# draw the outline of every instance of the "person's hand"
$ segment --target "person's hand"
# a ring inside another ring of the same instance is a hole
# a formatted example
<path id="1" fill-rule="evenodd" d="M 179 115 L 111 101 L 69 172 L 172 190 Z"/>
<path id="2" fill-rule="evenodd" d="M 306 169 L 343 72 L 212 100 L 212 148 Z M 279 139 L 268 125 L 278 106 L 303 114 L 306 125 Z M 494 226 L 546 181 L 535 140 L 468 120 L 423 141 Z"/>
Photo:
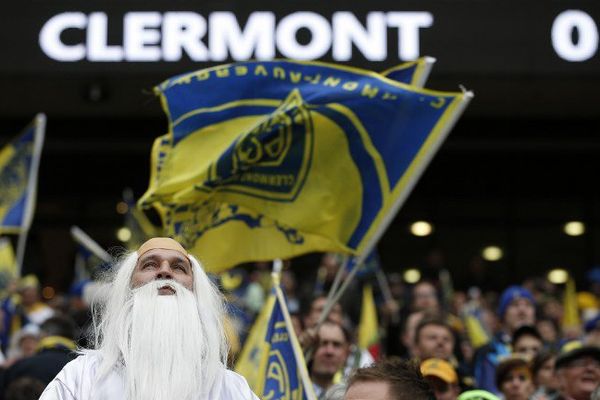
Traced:
<path id="1" fill-rule="evenodd" d="M 298 338 L 298 339 L 303 350 L 305 352 L 316 345 L 318 337 L 317 336 L 317 330 L 314 328 L 308 328 L 303 331 Z"/>
<path id="2" fill-rule="evenodd" d="M 391 299 L 382 304 L 381 309 L 382 313 L 387 316 L 391 316 L 396 314 L 400 311 L 400 307 L 399 303 L 395 300 Z"/>

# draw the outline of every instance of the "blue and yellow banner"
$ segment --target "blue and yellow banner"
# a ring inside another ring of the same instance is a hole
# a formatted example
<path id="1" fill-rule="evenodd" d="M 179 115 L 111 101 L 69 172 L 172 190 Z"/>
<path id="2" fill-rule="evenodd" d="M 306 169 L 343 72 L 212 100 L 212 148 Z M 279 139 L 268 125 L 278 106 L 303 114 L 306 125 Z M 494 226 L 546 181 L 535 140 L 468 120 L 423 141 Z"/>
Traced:
<path id="1" fill-rule="evenodd" d="M 279 285 L 279 277 L 275 273 L 272 291 L 263 310 L 257 319 L 245 344 L 241 355 L 236 365 L 236 371 L 246 377 L 251 388 L 264 400 L 286 399 L 293 400 L 317 400 L 310 381 L 303 354 L 293 329 L 283 294 Z"/>
<path id="2" fill-rule="evenodd" d="M 18 234 L 28 229 L 31 223 L 35 201 L 35 197 L 37 181 L 37 174 L 44 135 L 45 117 L 41 114 L 27 127 L 23 133 L 0 150 L 0 233 Z"/>
<path id="3" fill-rule="evenodd" d="M 426 81 L 433 65 L 436 61 L 436 59 L 432 57 L 422 57 L 417 60 L 401 64 L 397 66 L 382 72 L 382 75 L 389 79 L 395 80 L 395 81 L 418 87 L 424 87 Z"/>
<path id="4" fill-rule="evenodd" d="M 157 88 L 170 121 L 170 133 L 158 139 L 154 148 L 151 184 L 139 204 L 158 207 L 162 214 L 169 232 L 201 258 L 210 270 L 220 270 L 233 265 L 227 258 L 238 251 L 240 237 L 253 238 L 246 248 L 265 247 L 259 251 L 251 250 L 245 261 L 293 256 L 311 251 L 333 251 L 356 254 L 364 252 L 393 206 L 406 196 L 464 108 L 470 96 L 463 93 L 436 92 L 408 85 L 370 71 L 314 62 L 273 61 L 240 63 L 210 68 L 170 79 Z M 211 232 L 217 240 L 206 240 Z"/>

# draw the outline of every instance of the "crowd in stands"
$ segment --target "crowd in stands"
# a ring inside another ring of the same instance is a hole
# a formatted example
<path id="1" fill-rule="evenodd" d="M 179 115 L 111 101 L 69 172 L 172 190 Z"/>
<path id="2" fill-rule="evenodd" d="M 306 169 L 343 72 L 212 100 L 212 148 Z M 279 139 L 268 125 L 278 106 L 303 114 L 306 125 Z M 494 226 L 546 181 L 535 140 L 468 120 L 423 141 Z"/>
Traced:
<path id="1" fill-rule="evenodd" d="M 369 348 L 358 345 L 358 333 L 361 317 L 362 288 L 364 284 L 382 285 L 373 273 L 357 277 L 321 324 L 319 319 L 328 301 L 328 292 L 342 263 L 339 256 L 324 254 L 313 278 L 287 263 L 282 273 L 281 282 L 298 339 L 305 352 L 308 372 L 318 399 L 378 399 L 379 390 L 391 399 L 456 400 L 494 399 L 519 400 L 577 400 L 600 399 L 600 309 L 598 285 L 591 285 L 570 296 L 564 285 L 557 285 L 536 277 L 512 285 L 499 292 L 481 291 L 475 286 L 466 291 L 455 290 L 439 279 L 429 279 L 409 284 L 400 279 L 397 272 L 387 273 L 387 298 L 380 289 L 374 290 L 379 326 Z M 37 399 L 45 386 L 65 364 L 76 357 L 75 348 L 87 345 L 96 282 L 89 280 L 76 282 L 66 294 L 42 301 L 39 281 L 33 276 L 27 276 L 4 287 L 0 313 L 0 399 Z M 256 317 L 265 304 L 271 287 L 270 263 L 257 263 L 234 270 L 215 278 L 228 301 L 229 330 L 232 342 L 230 359 L 232 369 Z"/>

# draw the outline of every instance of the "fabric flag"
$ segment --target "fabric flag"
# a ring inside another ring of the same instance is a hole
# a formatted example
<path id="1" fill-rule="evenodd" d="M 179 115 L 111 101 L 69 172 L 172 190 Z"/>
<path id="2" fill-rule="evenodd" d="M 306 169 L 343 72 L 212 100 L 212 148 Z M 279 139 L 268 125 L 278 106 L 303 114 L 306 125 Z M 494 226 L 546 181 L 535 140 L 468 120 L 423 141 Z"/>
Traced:
<path id="1" fill-rule="evenodd" d="M 422 57 L 414 61 L 405 63 L 393 68 L 387 70 L 381 73 L 387 78 L 395 80 L 396 81 L 419 87 L 423 87 L 428 77 L 432 67 L 436 60 L 434 57 Z"/>
<path id="2" fill-rule="evenodd" d="M 165 234 L 192 245 L 198 251 L 193 251 L 209 271 L 218 272 L 241 263 L 251 261 L 269 260 L 278 257 L 289 257 L 313 251 L 327 251 L 333 247 L 327 239 L 283 225 L 261 213 L 242 206 L 224 202 L 208 202 L 161 205 L 155 202 L 154 207 L 161 216 L 166 230 Z M 422 86 L 426 80 L 434 60 L 430 57 L 424 57 L 412 62 L 402 64 L 383 73 L 388 78 L 403 83 Z M 162 178 L 163 169 L 172 146 L 172 135 L 166 134 L 156 139 L 152 148 L 151 161 L 151 172 L 149 192 L 154 191 Z M 236 243 L 236 252 L 230 252 L 230 243 Z"/>
<path id="3" fill-rule="evenodd" d="M 5 274 L 10 278 L 17 278 L 17 269 L 16 260 L 14 252 L 12 245 L 10 241 L 7 237 L 0 237 L 0 273 Z"/>
<path id="4" fill-rule="evenodd" d="M 581 323 L 579 315 L 579 311 L 577 303 L 577 299 L 576 288 L 575 283 L 572 277 L 569 277 L 566 283 L 563 298 L 563 314 L 562 325 L 563 329 L 569 329 L 581 327 Z"/>
<path id="5" fill-rule="evenodd" d="M 283 293 L 279 285 L 279 274 L 273 274 L 273 286 L 271 294 L 253 327 L 236 366 L 236 371 L 244 376 L 253 390 L 260 398 L 270 400 L 278 399 L 301 400 L 317 400 L 309 377 L 304 358 L 293 328 Z"/>
<path id="6" fill-rule="evenodd" d="M 166 81 L 157 88 L 170 120 L 171 133 L 160 138 L 153 152 L 152 182 L 139 204 L 147 207 L 154 206 L 161 211 L 168 232 L 201 258 L 210 271 L 220 271 L 240 262 L 290 257 L 312 251 L 328 251 L 362 254 L 379 232 L 381 223 L 404 200 L 471 97 L 469 93 L 435 92 L 406 85 L 369 71 L 313 62 L 274 61 L 233 64 L 203 70 Z M 231 243 L 236 243 L 236 252 L 231 252 Z"/>
<path id="7" fill-rule="evenodd" d="M 44 137 L 45 123 L 45 115 L 39 114 L 23 133 L 0 150 L 0 233 L 18 234 L 29 229 L 33 216 L 33 211 L 35 207 L 35 201 L 38 169 Z"/>
<path id="8" fill-rule="evenodd" d="M 465 331 L 473 349 L 477 349 L 487 344 L 490 340 L 490 336 L 484 327 L 480 317 L 480 309 L 470 308 L 462 314 Z"/>
<path id="9" fill-rule="evenodd" d="M 359 348 L 368 350 L 376 361 L 377 360 L 380 352 L 379 333 L 379 328 L 377 314 L 377 309 L 375 303 L 372 286 L 366 283 L 363 287 L 363 292 L 360 319 L 358 329 L 358 344 Z"/>

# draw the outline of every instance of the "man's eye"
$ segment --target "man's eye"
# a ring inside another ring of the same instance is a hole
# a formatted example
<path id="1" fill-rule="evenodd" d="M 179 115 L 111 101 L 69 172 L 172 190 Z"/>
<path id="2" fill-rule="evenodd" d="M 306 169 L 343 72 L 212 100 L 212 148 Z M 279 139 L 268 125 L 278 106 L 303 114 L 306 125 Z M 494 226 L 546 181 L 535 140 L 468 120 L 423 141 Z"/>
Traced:
<path id="1" fill-rule="evenodd" d="M 174 269 L 178 269 L 184 271 L 185 271 L 185 267 L 184 266 L 180 264 L 177 264 L 173 266 Z"/>
<path id="2" fill-rule="evenodd" d="M 143 263 L 142 269 L 154 268 L 156 264 L 154 263 L 145 263 L 144 265 Z"/>

